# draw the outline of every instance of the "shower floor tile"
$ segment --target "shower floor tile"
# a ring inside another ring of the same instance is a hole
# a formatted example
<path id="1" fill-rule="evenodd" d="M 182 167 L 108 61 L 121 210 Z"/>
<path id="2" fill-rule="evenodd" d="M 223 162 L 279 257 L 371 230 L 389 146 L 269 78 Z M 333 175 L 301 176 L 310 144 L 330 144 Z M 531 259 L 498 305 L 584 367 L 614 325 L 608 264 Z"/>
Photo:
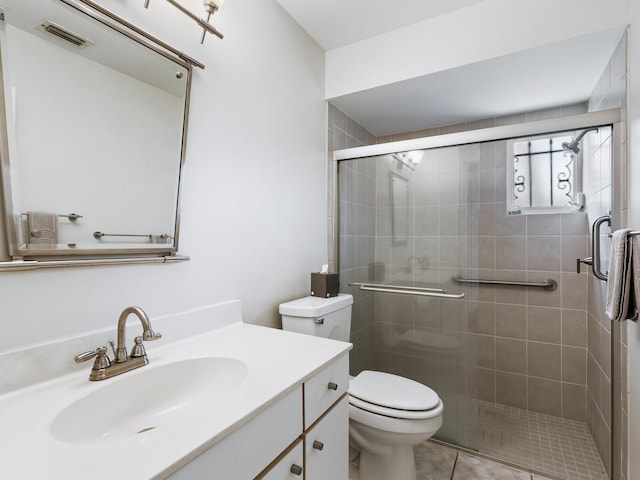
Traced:
<path id="1" fill-rule="evenodd" d="M 557 478 L 571 480 L 607 480 L 608 477 L 587 427 L 584 423 L 487 402 L 478 402 L 477 425 L 473 432 L 473 444 L 480 454 L 491 457 Z"/>

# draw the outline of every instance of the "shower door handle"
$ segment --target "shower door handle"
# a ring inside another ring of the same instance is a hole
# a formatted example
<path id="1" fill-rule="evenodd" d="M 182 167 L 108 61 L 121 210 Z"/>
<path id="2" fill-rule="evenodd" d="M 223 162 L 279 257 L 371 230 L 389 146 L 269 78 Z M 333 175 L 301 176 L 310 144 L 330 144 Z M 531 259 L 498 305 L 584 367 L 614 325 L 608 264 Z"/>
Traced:
<path id="1" fill-rule="evenodd" d="M 596 219 L 593 224 L 592 229 L 592 270 L 595 277 L 606 282 L 608 278 L 607 274 L 601 271 L 600 244 L 600 231 L 602 224 L 606 223 L 611 226 L 611 215 L 605 215 Z"/>

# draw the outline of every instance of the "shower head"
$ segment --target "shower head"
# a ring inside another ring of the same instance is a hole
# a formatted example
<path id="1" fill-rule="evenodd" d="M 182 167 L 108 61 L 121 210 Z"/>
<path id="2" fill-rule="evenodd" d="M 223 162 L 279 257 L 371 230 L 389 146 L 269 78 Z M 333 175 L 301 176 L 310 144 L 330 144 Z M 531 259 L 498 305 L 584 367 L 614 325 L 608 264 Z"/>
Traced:
<path id="1" fill-rule="evenodd" d="M 586 133 L 590 131 L 598 131 L 598 127 L 594 127 L 585 130 L 581 133 L 573 140 L 570 142 L 563 142 L 562 145 L 563 150 L 577 154 L 580 152 L 579 143 Z"/>

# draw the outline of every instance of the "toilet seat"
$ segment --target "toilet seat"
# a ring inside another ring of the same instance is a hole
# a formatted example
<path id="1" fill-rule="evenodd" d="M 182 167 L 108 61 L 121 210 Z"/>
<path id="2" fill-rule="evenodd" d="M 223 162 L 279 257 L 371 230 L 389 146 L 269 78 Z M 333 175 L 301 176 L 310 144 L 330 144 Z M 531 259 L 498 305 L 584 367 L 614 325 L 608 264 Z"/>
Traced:
<path id="1" fill-rule="evenodd" d="M 385 407 L 360 400 L 356 397 L 349 396 L 349 403 L 350 405 L 366 412 L 393 418 L 411 420 L 418 420 L 429 419 L 442 413 L 442 410 L 438 408 L 439 404 L 434 409 L 419 411 L 413 411 L 396 409 Z"/>
<path id="2" fill-rule="evenodd" d="M 442 413 L 441 401 L 437 394 L 427 386 L 406 378 L 391 374 L 381 372 L 365 370 L 351 380 L 349 386 L 349 403 L 355 407 L 376 414 L 399 419 L 429 419 Z"/>

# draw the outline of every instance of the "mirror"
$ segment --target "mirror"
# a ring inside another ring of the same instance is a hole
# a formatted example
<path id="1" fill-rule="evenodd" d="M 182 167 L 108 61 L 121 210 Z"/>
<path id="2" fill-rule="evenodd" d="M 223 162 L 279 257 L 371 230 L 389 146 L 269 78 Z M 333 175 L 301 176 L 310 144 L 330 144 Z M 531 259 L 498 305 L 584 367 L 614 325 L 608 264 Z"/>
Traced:
<path id="1" fill-rule="evenodd" d="M 69 0 L 8 0 L 3 3 L 5 21 L 0 33 L 4 108 L 6 120 L 3 142 L 3 183 L 10 256 L 22 258 L 64 255 L 149 254 L 176 253 L 178 244 L 180 181 L 192 65 L 127 32 L 121 34 L 122 27 Z"/>

